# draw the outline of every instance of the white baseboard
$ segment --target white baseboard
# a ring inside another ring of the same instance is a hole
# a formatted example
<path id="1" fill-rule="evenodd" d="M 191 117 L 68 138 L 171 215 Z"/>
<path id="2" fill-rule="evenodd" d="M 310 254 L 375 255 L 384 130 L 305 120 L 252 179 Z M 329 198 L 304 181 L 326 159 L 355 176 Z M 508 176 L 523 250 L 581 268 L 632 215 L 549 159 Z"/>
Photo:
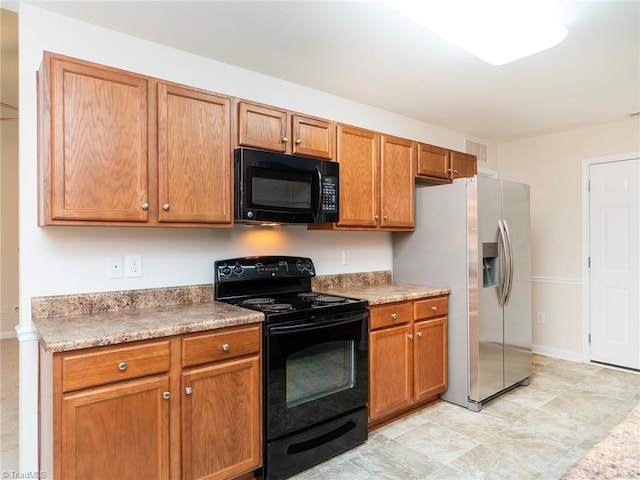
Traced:
<path id="1" fill-rule="evenodd" d="M 533 353 L 552 357 L 556 358 L 575 362 L 584 363 L 583 358 L 582 352 L 576 352 L 558 349 L 540 345 L 532 345 L 532 349 Z"/>

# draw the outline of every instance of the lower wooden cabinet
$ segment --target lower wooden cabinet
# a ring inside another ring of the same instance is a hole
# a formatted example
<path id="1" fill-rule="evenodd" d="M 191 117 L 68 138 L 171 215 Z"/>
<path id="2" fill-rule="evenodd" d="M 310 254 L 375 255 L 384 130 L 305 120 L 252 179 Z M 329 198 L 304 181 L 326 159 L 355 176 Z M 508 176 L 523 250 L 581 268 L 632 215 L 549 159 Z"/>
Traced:
<path id="1" fill-rule="evenodd" d="M 228 328 L 197 334 L 188 334 L 157 340 L 52 354 L 41 350 L 40 361 L 41 392 L 40 411 L 40 469 L 57 479 L 117 478 L 122 479 L 152 478 L 157 479 L 231 479 L 250 474 L 261 465 L 261 325 Z M 84 376 L 79 375 L 79 367 L 84 368 Z"/>
<path id="2" fill-rule="evenodd" d="M 248 358 L 209 366 L 184 373 L 182 379 L 183 391 L 185 395 L 182 407 L 182 468 L 183 478 L 196 479 L 229 479 L 260 467 L 261 447 L 260 422 L 260 362 L 258 356 Z"/>
<path id="3" fill-rule="evenodd" d="M 61 404 L 60 438 L 61 448 L 59 478 L 77 479 L 102 478 L 134 479 L 143 478 L 169 479 L 169 401 L 163 398 L 164 392 L 169 392 L 169 377 L 165 375 L 120 383 L 103 387 L 83 390 L 64 395 Z"/>
<path id="4" fill-rule="evenodd" d="M 392 419 L 422 404 L 436 399 L 438 394 L 444 392 L 447 388 L 447 296 L 442 296 L 370 307 L 371 318 L 370 347 L 370 380 L 369 419 L 372 426 Z"/>

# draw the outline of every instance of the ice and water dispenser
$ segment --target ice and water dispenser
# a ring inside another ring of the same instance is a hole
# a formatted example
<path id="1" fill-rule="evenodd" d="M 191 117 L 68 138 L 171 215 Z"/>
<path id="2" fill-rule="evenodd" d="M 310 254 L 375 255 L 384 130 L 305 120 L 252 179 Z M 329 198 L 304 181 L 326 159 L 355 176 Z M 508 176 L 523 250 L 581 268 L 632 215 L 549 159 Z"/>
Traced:
<path id="1" fill-rule="evenodd" d="M 483 279 L 483 286 L 484 288 L 496 286 L 496 275 L 498 256 L 498 244 L 494 242 L 482 244 L 482 253 L 483 261 L 482 265 Z"/>

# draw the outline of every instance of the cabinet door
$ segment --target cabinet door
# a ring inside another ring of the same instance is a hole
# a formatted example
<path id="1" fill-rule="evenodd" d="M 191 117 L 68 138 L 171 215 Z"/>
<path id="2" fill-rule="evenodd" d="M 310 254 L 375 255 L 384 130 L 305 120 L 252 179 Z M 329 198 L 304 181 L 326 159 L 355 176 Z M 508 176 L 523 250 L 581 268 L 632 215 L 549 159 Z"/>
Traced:
<path id="1" fill-rule="evenodd" d="M 414 389 L 415 401 L 424 400 L 443 392 L 447 389 L 447 317 L 441 317 L 435 319 L 418 322 L 414 324 Z"/>
<path id="2" fill-rule="evenodd" d="M 163 392 L 169 392 L 169 376 L 163 376 L 119 383 L 104 387 L 84 390 L 63 396 L 61 411 L 61 478 L 70 479 L 108 478 L 129 479 L 150 478 L 169 479 L 169 400 L 163 398 Z"/>
<path id="3" fill-rule="evenodd" d="M 408 406 L 412 403 L 412 329 L 411 325 L 398 326 L 370 332 L 370 380 L 369 413 L 370 420 L 375 420 Z"/>
<path id="4" fill-rule="evenodd" d="M 476 156 L 461 152 L 451 151 L 451 176 L 454 180 L 456 178 L 471 177 L 477 174 L 477 163 Z"/>
<path id="5" fill-rule="evenodd" d="M 381 175 L 380 200 L 380 227 L 391 229 L 409 229 L 414 227 L 414 167 L 416 147 L 416 143 L 405 139 L 387 136 L 382 136 L 382 150 L 380 167 Z"/>
<path id="6" fill-rule="evenodd" d="M 148 109 L 148 80 L 144 77 L 114 69 L 55 56 L 47 53 L 44 58 L 40 104 L 43 109 L 40 128 L 42 147 L 40 224 L 54 223 L 58 220 L 107 221 L 143 222 L 148 220 L 148 211 L 142 207 L 148 202 Z"/>
<path id="7" fill-rule="evenodd" d="M 293 142 L 292 148 L 294 154 L 330 159 L 334 158 L 335 132 L 335 124 L 329 121 L 296 115 L 292 115 L 292 120 Z"/>
<path id="8" fill-rule="evenodd" d="M 158 89 L 158 216 L 159 222 L 188 222 L 231 225 L 231 195 L 230 98 L 182 87 L 160 83 Z"/>
<path id="9" fill-rule="evenodd" d="M 338 125 L 338 149 L 337 158 L 340 165 L 340 217 L 338 227 L 376 228 L 378 224 L 379 209 L 378 202 L 379 174 L 378 170 L 380 147 L 380 135 L 374 132 L 352 127 Z"/>
<path id="10" fill-rule="evenodd" d="M 182 375 L 183 394 L 182 417 L 182 427 L 183 479 L 227 479 L 252 471 L 261 465 L 261 403 L 260 362 L 258 355 L 235 361 L 227 362 L 188 371 Z"/>
<path id="11" fill-rule="evenodd" d="M 290 132 L 288 128 L 288 116 L 286 111 L 265 107 L 244 102 L 239 102 L 238 107 L 238 145 L 266 149 L 285 153 L 290 143 Z"/>
<path id="12" fill-rule="evenodd" d="M 450 151 L 444 148 L 419 143 L 418 147 L 417 170 L 416 174 L 419 176 L 431 177 L 446 180 L 450 179 L 449 169 L 450 167 Z"/>

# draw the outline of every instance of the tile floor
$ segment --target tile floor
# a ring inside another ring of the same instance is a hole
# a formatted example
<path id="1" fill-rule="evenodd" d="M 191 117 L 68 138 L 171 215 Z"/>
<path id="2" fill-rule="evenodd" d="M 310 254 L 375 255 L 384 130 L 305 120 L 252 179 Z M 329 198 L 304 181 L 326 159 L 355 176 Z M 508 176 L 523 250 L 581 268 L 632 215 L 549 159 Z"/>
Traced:
<path id="1" fill-rule="evenodd" d="M 595 444 L 601 439 L 640 402 L 640 375 L 599 366 L 570 362 L 534 354 L 533 374 L 530 387 L 518 387 L 486 404 L 479 414 L 455 405 L 442 402 L 373 432 L 367 443 L 295 476 L 295 480 L 429 479 L 516 479 L 523 480 L 534 479 L 557 480 Z"/>
<path id="2" fill-rule="evenodd" d="M 429 479 L 542 479 L 557 480 L 634 407 L 640 403 L 640 375 L 597 366 L 577 363 L 535 355 L 531 386 L 517 388 L 488 403 L 479 414 L 455 405 L 442 402 L 373 432 L 367 443 L 297 475 L 294 480 Z M 0 340 L 0 375 L 1 447 L 0 472 L 16 471 L 18 462 L 17 447 L 17 401 L 18 343 L 16 339 Z"/>

